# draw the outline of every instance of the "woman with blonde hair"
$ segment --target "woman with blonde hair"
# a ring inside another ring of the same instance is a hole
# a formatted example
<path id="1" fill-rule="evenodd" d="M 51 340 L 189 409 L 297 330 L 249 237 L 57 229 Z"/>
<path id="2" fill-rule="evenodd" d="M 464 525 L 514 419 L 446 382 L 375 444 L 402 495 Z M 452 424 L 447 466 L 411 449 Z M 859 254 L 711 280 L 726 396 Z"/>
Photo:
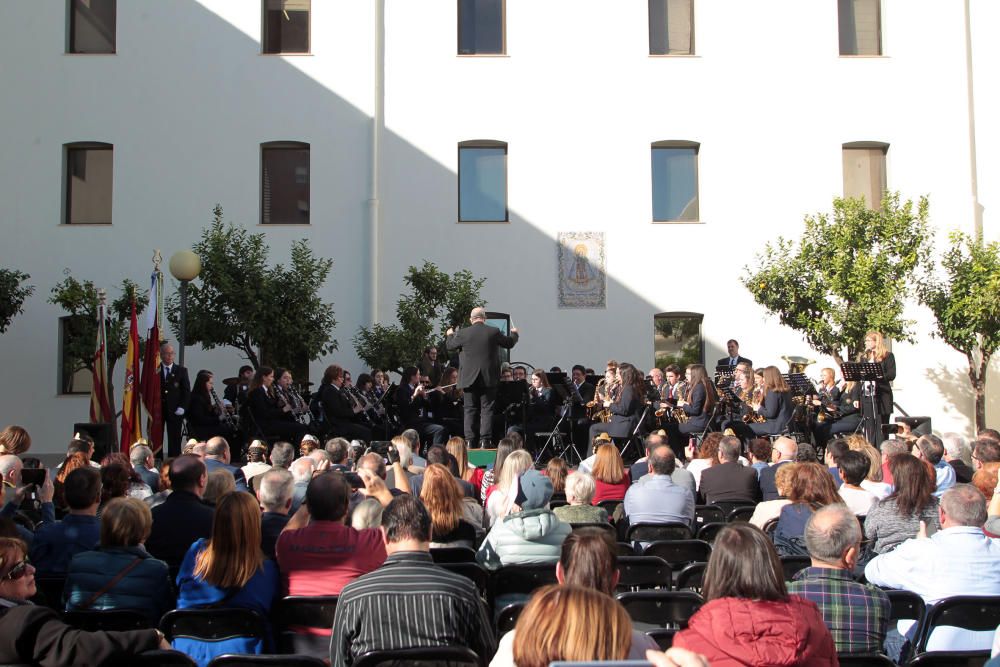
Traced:
<path id="1" fill-rule="evenodd" d="M 768 521 L 778 518 L 783 508 L 792 502 L 788 497 L 793 477 L 799 464 L 793 462 L 779 466 L 775 474 L 775 486 L 779 494 L 779 498 L 758 503 L 755 507 L 749 523 L 763 529 Z"/>
<path id="2" fill-rule="evenodd" d="M 852 435 L 846 439 L 850 450 L 865 454 L 869 462 L 869 469 L 864 480 L 860 483 L 860 487 L 873 494 L 879 500 L 883 500 L 893 492 L 893 486 L 883 481 L 882 457 L 879 451 L 860 435 Z"/>
<path id="3" fill-rule="evenodd" d="M 579 661 L 622 660 L 628 655 L 632 641 L 632 623 L 623 607 L 613 598 L 595 590 L 575 585 L 550 585 L 537 590 L 518 619 L 513 647 L 513 660 L 517 667 L 547 667 L 552 661 Z"/>
<path id="4" fill-rule="evenodd" d="M 459 474 L 462 479 L 471 483 L 478 497 L 483 479 L 485 471 L 469 463 L 467 444 L 463 438 L 459 436 L 452 436 L 447 442 L 445 446 L 448 453 L 455 457 L 458 464 Z"/>
<path id="5" fill-rule="evenodd" d="M 612 444 L 606 444 L 598 447 L 591 473 L 595 482 L 595 493 L 591 504 L 597 505 L 606 500 L 622 501 L 631 483 L 629 471 L 625 467 L 617 447 Z"/>
<path id="6" fill-rule="evenodd" d="M 514 507 L 514 498 L 508 496 L 520 475 L 533 467 L 533 462 L 529 453 L 523 449 L 519 449 L 512 452 L 507 456 L 497 478 L 496 488 L 488 497 L 486 508 L 487 518 L 491 526 L 498 520 L 508 515 Z"/>
<path id="7" fill-rule="evenodd" d="M 767 366 L 763 372 L 763 392 L 760 404 L 751 406 L 758 415 L 764 417 L 765 422 L 749 424 L 751 429 L 756 435 L 777 435 L 785 432 L 792 417 L 794 409 L 794 405 L 791 399 L 790 389 L 776 366 Z"/>
<path id="8" fill-rule="evenodd" d="M 466 546 L 470 548 L 475 548 L 476 534 L 475 527 L 463 519 L 463 494 L 453 475 L 444 465 L 434 463 L 428 466 L 424 473 L 423 483 L 420 490 L 420 499 L 430 516 L 432 524 L 432 547 Z"/>
<path id="9" fill-rule="evenodd" d="M 877 414 L 874 415 L 876 423 L 888 424 L 893 410 L 893 395 L 891 383 L 896 378 L 896 365 L 893 353 L 888 350 L 883 334 L 877 331 L 869 331 L 864 337 L 864 348 L 859 361 L 878 364 L 881 368 L 883 377 L 875 382 L 875 409 Z M 863 415 L 872 416 L 872 400 L 861 400 Z M 874 434 L 877 438 L 880 433 Z"/>
<path id="10" fill-rule="evenodd" d="M 234 492 L 221 498 L 215 511 L 211 539 L 198 539 L 189 549 L 182 563 L 177 579 L 179 592 L 177 602 L 177 609 L 205 607 L 234 608 L 249 608 L 267 617 L 273 600 L 278 592 L 278 572 L 274 561 L 265 558 L 261 548 L 261 513 L 258 502 L 250 493 Z M 224 653 L 260 654 L 264 652 L 263 642 L 255 638 L 236 637 L 216 642 L 204 642 L 190 638 L 178 637 L 173 640 L 174 648 L 187 654 L 200 665 L 205 666 L 215 657 Z"/>

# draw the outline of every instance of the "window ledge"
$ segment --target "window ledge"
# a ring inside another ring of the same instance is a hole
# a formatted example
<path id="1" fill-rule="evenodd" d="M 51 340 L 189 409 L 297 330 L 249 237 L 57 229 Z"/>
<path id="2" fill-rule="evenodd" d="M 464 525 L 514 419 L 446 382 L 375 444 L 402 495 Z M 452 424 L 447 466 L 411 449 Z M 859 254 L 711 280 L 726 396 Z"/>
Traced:
<path id="1" fill-rule="evenodd" d="M 476 220 L 458 220 L 455 224 L 462 225 L 487 225 L 496 224 L 503 225 L 510 224 L 510 220 L 484 220 L 480 221 Z"/>
<path id="2" fill-rule="evenodd" d="M 502 59 L 506 58 L 510 58 L 510 54 L 456 54 L 457 57 L 462 59 L 469 58 L 467 59 L 488 58 L 498 58 Z"/>
<path id="3" fill-rule="evenodd" d="M 60 223 L 58 227 L 70 228 L 93 227 L 112 227 L 113 223 Z"/>
<path id="4" fill-rule="evenodd" d="M 256 227 L 263 228 L 308 228 L 312 227 L 311 223 L 258 223 Z"/>
<path id="5" fill-rule="evenodd" d="M 697 59 L 701 58 L 701 54 L 648 54 L 648 57 L 652 59 Z"/>
<path id="6" fill-rule="evenodd" d="M 93 57 L 106 56 L 114 56 L 118 55 L 117 52 L 104 53 L 100 52 L 88 53 L 90 52 L 64 52 L 63 56 L 64 55 L 69 56 L 89 56 Z"/>
<path id="7" fill-rule="evenodd" d="M 657 220 L 653 220 L 651 224 L 658 225 L 701 225 L 706 224 L 705 221 L 699 220 L 691 221 L 673 220 L 669 221 Z"/>
<path id="8" fill-rule="evenodd" d="M 888 59 L 891 57 L 887 55 L 864 55 L 838 54 L 838 58 L 843 59 Z"/>
<path id="9" fill-rule="evenodd" d="M 289 53 L 282 52 L 276 53 L 262 52 L 257 55 L 268 57 L 310 57 L 314 55 L 313 53 L 309 52 L 287 52 Z"/>

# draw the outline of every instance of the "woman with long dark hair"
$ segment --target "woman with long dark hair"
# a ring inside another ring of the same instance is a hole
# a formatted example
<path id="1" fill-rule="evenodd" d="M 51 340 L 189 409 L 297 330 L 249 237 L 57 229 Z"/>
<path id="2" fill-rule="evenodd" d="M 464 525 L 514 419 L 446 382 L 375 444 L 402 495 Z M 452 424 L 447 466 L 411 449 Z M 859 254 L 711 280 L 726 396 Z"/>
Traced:
<path id="1" fill-rule="evenodd" d="M 824 506 L 843 502 L 833 481 L 833 477 L 825 466 L 817 463 L 797 463 L 787 490 L 787 497 L 790 503 L 781 508 L 778 523 L 775 530 L 774 541 L 777 551 L 783 555 L 807 555 L 804 543 L 805 526 L 814 511 Z"/>
<path id="2" fill-rule="evenodd" d="M 685 460 L 685 449 L 688 438 L 692 435 L 701 433 L 707 429 L 713 416 L 718 398 L 715 387 L 702 364 L 691 364 L 685 369 L 686 389 L 683 396 L 678 400 L 677 407 L 682 408 L 687 420 L 682 423 L 673 422 L 669 424 L 669 440 L 676 457 L 681 461 Z"/>
<path id="3" fill-rule="evenodd" d="M 929 535 L 939 530 L 938 499 L 933 495 L 937 482 L 924 463 L 912 455 L 904 453 L 893 456 L 888 460 L 895 490 L 886 498 L 871 508 L 865 520 L 865 535 L 872 543 L 872 549 L 878 555 L 894 549 L 904 541 L 917 535 L 921 521 L 925 522 Z"/>
<path id="4" fill-rule="evenodd" d="M 634 432 L 643 412 L 645 382 L 643 373 L 630 363 L 622 362 L 616 370 L 617 384 L 619 388 L 616 398 L 604 402 L 605 407 L 610 410 L 611 418 L 609 422 L 597 422 L 591 426 L 587 450 L 587 458 L 593 454 L 593 441 L 602 433 L 608 433 L 611 437 L 628 438 Z"/>
<path id="5" fill-rule="evenodd" d="M 305 426 L 294 420 L 290 406 L 279 403 L 273 385 L 275 381 L 274 369 L 267 366 L 260 366 L 254 374 L 248 395 L 248 407 L 257 428 L 261 432 L 254 435 L 277 436 L 292 442 L 300 442 L 302 438 L 308 431 Z"/>
<path id="6" fill-rule="evenodd" d="M 206 441 L 211 437 L 222 436 L 234 446 L 238 444 L 235 439 L 235 431 L 224 423 L 221 410 L 225 410 L 216 403 L 212 394 L 214 387 L 214 375 L 209 370 L 198 370 L 192 389 L 189 408 L 186 417 L 190 436 L 201 441 Z"/>
<path id="7" fill-rule="evenodd" d="M 767 366 L 763 373 L 764 383 L 762 399 L 759 405 L 753 406 L 756 414 L 761 416 L 766 420 L 761 423 L 750 423 L 750 429 L 757 435 L 779 435 L 787 429 L 792 418 L 794 410 L 794 405 L 791 399 L 790 389 L 776 366 Z"/>

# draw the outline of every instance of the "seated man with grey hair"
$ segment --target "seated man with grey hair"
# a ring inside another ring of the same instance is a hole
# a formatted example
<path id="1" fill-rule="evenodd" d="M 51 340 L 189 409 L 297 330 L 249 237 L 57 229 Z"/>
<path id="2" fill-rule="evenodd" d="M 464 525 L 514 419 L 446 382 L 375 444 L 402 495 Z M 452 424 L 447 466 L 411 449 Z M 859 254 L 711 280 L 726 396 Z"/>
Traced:
<path id="1" fill-rule="evenodd" d="M 865 576 L 870 583 L 878 586 L 911 591 L 921 596 L 928 605 L 957 595 L 1000 596 L 1000 542 L 986 537 L 982 529 L 987 517 L 986 499 L 975 486 L 963 484 L 954 486 L 943 493 L 938 510 L 941 529 L 928 539 L 923 524 L 917 537 L 905 541 L 892 551 L 875 557 L 865 568 Z M 934 630 L 926 646 L 926 651 L 987 650 L 991 647 L 994 631 L 975 632 L 954 627 L 942 626 Z M 896 631 L 890 629 L 886 643 L 886 653 L 893 658 L 906 659 L 906 642 L 913 639 L 916 629 L 915 621 L 900 620 Z"/>
<path id="2" fill-rule="evenodd" d="M 231 451 L 228 441 L 219 435 L 209 439 L 205 447 L 204 463 L 209 474 L 217 470 L 225 470 L 234 476 L 236 491 L 248 491 L 245 475 L 242 469 L 230 464 Z"/>
<path id="3" fill-rule="evenodd" d="M 665 523 L 669 522 L 686 524 L 693 529 L 695 525 L 695 501 L 693 493 L 688 489 L 674 483 L 671 476 L 676 466 L 675 454 L 667 444 L 661 444 L 651 451 L 647 461 L 648 473 L 628 489 L 624 498 L 624 510 L 630 526 L 640 523 Z"/>
<path id="4" fill-rule="evenodd" d="M 949 432 L 942 434 L 941 439 L 945 449 L 944 458 L 955 471 L 956 477 L 956 483 L 971 483 L 974 472 L 972 468 L 972 451 L 965 437 L 958 433 Z"/>
<path id="5" fill-rule="evenodd" d="M 406 468 L 418 468 L 422 469 L 410 472 L 419 472 L 428 465 L 426 460 L 419 455 L 420 449 L 420 433 L 414 429 L 405 429 L 401 435 L 409 441 L 412 460 L 411 465 Z"/>
<path id="6" fill-rule="evenodd" d="M 788 587 L 788 592 L 812 601 L 817 605 L 832 636 L 838 653 L 880 653 L 885 639 L 890 611 L 890 602 L 887 595 L 877 587 L 856 582 L 852 576 L 861 549 L 862 531 L 857 518 L 849 508 L 835 503 L 816 510 L 806 523 L 804 538 L 812 562 L 811 566 L 797 573 Z"/>
<path id="7" fill-rule="evenodd" d="M 945 450 L 941 439 L 933 435 L 923 435 L 916 441 L 916 445 L 913 449 L 913 454 L 918 458 L 928 462 L 935 468 L 936 482 L 935 496 L 939 497 L 948 489 L 956 485 L 956 474 L 954 469 L 943 459 Z"/>
<path id="8" fill-rule="evenodd" d="M 753 468 L 741 465 L 739 461 L 741 445 L 739 438 L 732 436 L 724 436 L 720 442 L 718 453 L 719 463 L 704 470 L 701 474 L 699 495 L 704 498 L 706 504 L 726 503 L 731 504 L 745 503 L 752 504 L 759 502 L 765 474 L 778 466 L 773 466 L 761 473 L 759 486 L 757 473 Z"/>
<path id="9" fill-rule="evenodd" d="M 289 515 L 294 515 L 304 500 L 308 485 L 313 476 L 315 469 L 315 462 L 309 457 L 302 457 L 294 461 L 291 465 L 289 470 L 293 477 L 293 496 L 292 505 L 289 511 Z"/>
<path id="10" fill-rule="evenodd" d="M 261 547 L 266 557 L 273 560 L 275 556 L 275 547 L 278 537 L 289 521 L 295 482 L 292 475 L 289 471 L 277 467 L 259 475 L 259 488 L 257 492 L 257 497 L 263 511 L 261 519 L 261 532 L 262 536 Z"/>
<path id="11" fill-rule="evenodd" d="M 158 472 L 155 468 L 155 464 L 152 449 L 144 444 L 134 444 L 129 451 L 129 458 L 134 470 L 139 474 L 143 481 L 149 486 L 153 493 L 158 493 L 160 484 L 160 477 Z"/>

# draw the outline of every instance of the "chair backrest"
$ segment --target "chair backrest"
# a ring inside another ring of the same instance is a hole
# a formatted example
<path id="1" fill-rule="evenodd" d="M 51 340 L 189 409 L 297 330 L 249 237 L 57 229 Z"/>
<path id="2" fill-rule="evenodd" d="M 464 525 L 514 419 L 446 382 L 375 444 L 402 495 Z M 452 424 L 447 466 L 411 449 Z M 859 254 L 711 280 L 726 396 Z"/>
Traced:
<path id="1" fill-rule="evenodd" d="M 618 586 L 618 590 L 622 591 L 655 588 L 670 590 L 672 583 L 672 571 L 669 565 L 661 558 L 653 556 L 625 556 L 618 558 L 618 568 L 620 575 Z"/>
<path id="2" fill-rule="evenodd" d="M 675 591 L 643 590 L 618 593 L 616 597 L 629 614 L 633 622 L 658 625 L 662 627 L 673 625 L 684 628 L 693 614 L 705 603 L 699 594 L 689 591 Z"/>
<path id="3" fill-rule="evenodd" d="M 564 499 L 559 500 L 550 500 L 549 504 L 549 508 L 554 510 L 554 509 L 559 507 L 568 506 L 569 502 Z"/>
<path id="4" fill-rule="evenodd" d="M 650 542 L 662 540 L 670 540 L 689 539 L 694 538 L 689 524 L 676 522 L 654 523 L 643 523 L 630 525 L 626 534 L 626 541 Z"/>
<path id="5" fill-rule="evenodd" d="M 66 624 L 78 629 L 90 632 L 97 631 L 123 631 L 145 629 L 153 626 L 145 613 L 137 610 L 124 609 L 100 610 L 77 610 L 64 613 L 63 618 Z"/>
<path id="6" fill-rule="evenodd" d="M 461 646 L 440 646 L 368 652 L 354 660 L 354 667 L 375 667 L 399 664 L 414 665 L 449 665 L 456 666 L 463 665 L 478 666 L 482 664 L 480 657 L 471 649 Z"/>
<path id="7" fill-rule="evenodd" d="M 216 657 L 209 663 L 207 667 L 255 667 L 264 666 L 313 667 L 320 667 L 328 664 L 319 658 L 303 655 L 281 654 L 225 654 Z"/>
<path id="8" fill-rule="evenodd" d="M 187 655 L 178 651 L 170 650 L 160 650 L 158 649 L 133 655 L 129 657 L 128 662 L 129 666 L 144 667 L 196 667 L 197 664 Z"/>
<path id="9" fill-rule="evenodd" d="M 911 659 L 907 664 L 908 667 L 982 667 L 990 658 L 990 650 L 980 651 L 936 651 L 920 654 Z M 841 661 L 841 665 L 846 664 Z"/>
<path id="10" fill-rule="evenodd" d="M 776 517 L 766 521 L 762 529 L 773 541 L 774 534 L 779 520 L 780 518 Z"/>
<path id="11" fill-rule="evenodd" d="M 542 564 L 520 564 L 504 566 L 492 573 L 490 579 L 489 607 L 493 608 L 497 596 L 503 594 L 528 594 L 545 585 L 557 583 L 556 574 L 556 563 Z"/>
<path id="12" fill-rule="evenodd" d="M 791 581 L 796 573 L 811 566 L 811 559 L 807 556 L 781 556 L 780 558 L 786 581 Z"/>
<path id="13" fill-rule="evenodd" d="M 251 637 L 265 640 L 267 633 L 267 623 L 265 618 L 253 610 L 242 608 L 213 608 L 209 609 L 177 609 L 167 612 L 160 621 L 160 630 L 171 640 L 176 637 L 191 638 L 204 641 L 218 641 L 238 637 Z"/>
<path id="14" fill-rule="evenodd" d="M 498 638 L 515 628 L 518 619 L 527 603 L 525 602 L 519 602 L 504 606 L 496 615 L 496 635 Z"/>
<path id="15" fill-rule="evenodd" d="M 755 506 L 750 505 L 746 506 L 741 506 L 733 508 L 727 515 L 727 522 L 749 522 L 750 518 L 752 517 L 755 510 Z"/>
<path id="16" fill-rule="evenodd" d="M 885 590 L 890 602 L 890 612 L 889 623 L 891 628 L 896 621 L 901 619 L 906 620 L 919 620 L 923 618 L 926 606 L 924 600 L 918 595 L 910 591 L 900 590 Z"/>
<path id="17" fill-rule="evenodd" d="M 889 658 L 882 654 L 838 654 L 838 660 L 841 667 L 895 667 L 895 663 Z"/>
<path id="18" fill-rule="evenodd" d="M 697 539 L 712 543 L 720 530 L 727 525 L 725 522 L 709 522 L 701 525 L 698 529 L 696 536 Z"/>
<path id="19" fill-rule="evenodd" d="M 303 641 L 304 636 L 298 628 L 322 629 L 328 632 L 332 629 L 338 598 L 335 594 L 328 596 L 287 596 L 276 602 L 271 611 L 271 616 L 279 649 L 284 653 L 311 653 L 306 644 L 312 645 L 312 641 Z M 325 642 L 317 640 L 317 645 Z M 311 634 L 309 640 L 313 639 Z"/>
<path id="20" fill-rule="evenodd" d="M 460 546 L 447 547 L 431 548 L 430 553 L 435 564 L 451 563 L 476 563 L 476 551 L 470 547 Z"/>
<path id="21" fill-rule="evenodd" d="M 711 505 L 696 505 L 695 510 L 695 514 L 696 520 L 699 524 L 703 523 L 726 522 L 726 513 L 719 506 L 710 504 Z"/>
<path id="22" fill-rule="evenodd" d="M 37 591 L 34 601 L 38 604 L 60 611 L 64 608 L 62 596 L 66 581 L 66 576 L 36 576 L 35 581 Z"/>
<path id="23" fill-rule="evenodd" d="M 700 593 L 702 586 L 704 575 L 707 568 L 707 562 L 695 562 L 686 566 L 678 573 L 675 584 L 677 590 L 693 590 Z"/>
<path id="24" fill-rule="evenodd" d="M 630 543 L 620 541 L 616 543 L 618 557 L 626 556 L 630 556 L 637 555 L 634 546 Z"/>
<path id="25" fill-rule="evenodd" d="M 570 524 L 573 531 L 586 528 L 594 528 L 606 531 L 617 541 L 617 533 L 615 527 L 609 523 L 588 522 L 586 523 L 572 523 Z"/>
<path id="26" fill-rule="evenodd" d="M 674 637 L 679 629 L 671 628 L 657 628 L 655 629 L 647 630 L 644 634 L 655 641 L 658 647 L 661 651 L 665 651 L 671 648 Z"/>
<path id="27" fill-rule="evenodd" d="M 711 545 L 704 540 L 681 540 L 657 541 L 646 546 L 643 550 L 642 555 L 657 556 L 664 559 L 673 569 L 680 569 L 685 565 L 692 562 L 707 562 L 711 553 Z"/>
<path id="28" fill-rule="evenodd" d="M 614 512 L 618 505 L 623 502 L 620 500 L 606 500 L 598 503 L 598 506 L 605 509 L 609 517 L 613 516 Z"/>
<path id="29" fill-rule="evenodd" d="M 490 590 L 489 586 L 490 576 L 487 570 L 477 563 L 440 563 L 439 566 L 447 570 L 463 576 L 474 582 L 481 596 L 485 601 Z"/>
<path id="30" fill-rule="evenodd" d="M 917 634 L 917 638 L 914 643 L 915 654 L 924 653 L 928 640 L 937 626 L 952 626 L 974 631 L 995 630 L 1000 624 L 1000 596 L 956 596 L 941 600 L 927 609 Z"/>

